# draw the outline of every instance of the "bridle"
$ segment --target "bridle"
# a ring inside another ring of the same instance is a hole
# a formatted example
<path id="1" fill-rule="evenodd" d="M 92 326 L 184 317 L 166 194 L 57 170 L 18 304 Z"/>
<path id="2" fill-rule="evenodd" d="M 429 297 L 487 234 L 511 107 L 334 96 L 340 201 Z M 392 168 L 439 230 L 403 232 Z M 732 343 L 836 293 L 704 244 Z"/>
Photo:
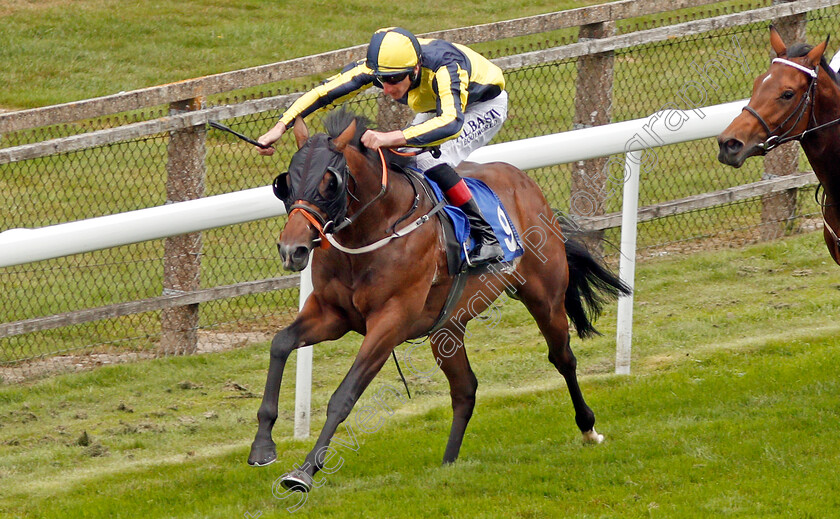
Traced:
<path id="1" fill-rule="evenodd" d="M 289 218 L 297 213 L 302 214 L 315 229 L 319 235 L 315 242 L 323 249 L 328 249 L 331 243 L 329 236 L 352 224 L 361 214 L 386 193 L 388 184 L 388 172 L 384 157 L 380 151 L 383 167 L 382 166 L 381 188 L 375 197 L 370 200 L 351 216 L 342 216 L 336 225 L 336 219 L 330 219 L 329 215 L 325 218 L 315 207 L 301 199 L 297 200 L 288 207 Z M 348 196 L 358 201 L 357 197 L 344 186 L 336 193 L 336 197 L 343 196 Z M 343 166 L 345 175 L 353 180 L 354 184 L 358 185 L 345 162 Z M 326 168 L 337 178 L 342 178 L 340 172 L 331 167 Z M 275 180 L 275 195 L 282 200 L 276 185 L 280 177 Z"/>
<path id="2" fill-rule="evenodd" d="M 768 137 L 765 142 L 758 145 L 766 152 L 771 150 L 780 145 L 793 140 L 800 140 L 808 134 L 840 123 L 840 118 L 809 128 L 796 135 L 789 135 L 803 117 L 806 110 L 811 107 L 811 120 L 816 125 L 816 120 L 813 108 L 818 75 L 820 69 L 820 65 L 812 69 L 782 58 L 776 58 L 771 61 L 796 68 L 809 76 L 809 83 L 806 93 L 801 99 L 795 110 L 781 123 L 777 126 L 775 130 L 771 130 L 765 120 L 752 107 L 746 106 L 741 110 L 753 114 L 767 133 Z M 825 209 L 835 204 L 825 204 L 825 192 L 821 203 L 818 199 L 819 184 L 815 194 L 815 199 L 820 207 L 825 229 L 827 229 L 834 241 L 836 246 L 840 249 L 840 239 L 825 217 Z M 785 125 L 795 114 L 797 118 L 787 131 L 780 135 L 774 134 Z"/>
<path id="3" fill-rule="evenodd" d="M 799 123 L 810 106 L 811 120 L 816 125 L 816 117 L 814 111 L 814 102 L 818 76 L 820 65 L 813 69 L 783 58 L 774 58 L 771 63 L 780 63 L 797 69 L 809 76 L 809 81 L 806 93 L 802 97 L 793 112 L 773 130 L 756 110 L 749 106 L 742 107 L 742 111 L 746 111 L 756 118 L 768 136 L 766 140 L 758 145 L 765 153 L 784 143 L 795 140 L 801 140 L 808 134 L 836 124 L 840 123 L 840 118 L 831 121 L 823 124 L 807 128 L 801 133 L 794 135 L 789 135 Z M 795 119 L 787 131 L 779 135 L 775 134 L 795 116 Z"/>
<path id="4" fill-rule="evenodd" d="M 812 98 L 817 84 L 816 80 L 819 68 L 811 69 L 794 62 L 781 58 L 774 58 L 771 63 L 779 63 L 796 68 L 809 76 L 809 83 L 805 95 L 803 95 L 793 112 L 772 130 L 765 120 L 756 110 L 749 106 L 742 107 L 742 111 L 746 111 L 755 117 L 764 129 L 768 136 L 766 140 L 757 146 L 763 149 L 765 153 L 786 142 L 801 139 L 809 130 L 796 135 L 789 135 L 798 124 L 809 107 L 811 107 L 811 118 L 814 118 Z M 796 117 L 789 129 L 780 135 L 775 134 L 790 121 L 794 117 Z"/>
<path id="5" fill-rule="evenodd" d="M 382 149 L 378 149 L 381 162 L 383 183 L 381 192 L 353 215 L 345 220 L 344 224 L 332 231 L 325 228 L 324 233 L 326 240 L 339 251 L 352 255 L 368 253 L 383 247 L 394 239 L 403 237 L 414 231 L 427 222 L 446 205 L 445 200 L 435 205 L 430 211 L 398 230 L 394 230 L 382 239 L 365 246 L 354 248 L 346 247 L 339 243 L 334 236 L 334 232 L 352 223 L 358 215 L 384 194 L 387 187 L 387 177 L 388 167 Z M 415 190 L 414 203 L 407 213 L 397 221 L 403 221 L 415 210 L 419 203 L 419 195 Z M 390 150 L 399 155 L 412 156 L 427 150 L 406 153 Z"/>
<path id="6" fill-rule="evenodd" d="M 325 223 L 322 234 L 325 235 L 335 233 L 348 226 L 358 219 L 359 216 L 378 200 L 385 195 L 388 185 L 388 168 L 383 153 L 379 149 L 380 158 L 382 163 L 381 184 L 379 192 L 370 200 L 351 216 L 346 216 L 337 226 L 333 220 Z M 355 184 L 358 185 L 358 183 L 348 169 L 348 176 L 353 179 Z M 353 194 L 348 191 L 349 195 L 358 200 Z"/>
<path id="7" fill-rule="evenodd" d="M 394 228 L 398 223 L 408 218 L 418 208 L 420 197 L 412 180 L 412 186 L 415 190 L 414 202 L 410 210 L 396 222 L 387 236 L 371 244 L 356 248 L 345 247 L 335 239 L 335 233 L 353 224 L 364 212 L 385 195 L 388 187 L 388 165 L 382 149 L 378 149 L 381 166 L 381 187 L 378 193 L 350 216 L 345 216 L 340 223 L 336 224 L 334 220 L 327 220 L 311 207 L 298 201 L 291 205 L 289 216 L 297 212 L 301 213 L 319 233 L 320 248 L 325 249 L 331 245 L 341 252 L 352 254 L 361 254 L 373 251 L 383 247 L 394 239 L 402 237 L 412 232 L 427 222 L 446 205 L 445 200 L 435 205 L 430 211 L 398 230 Z M 390 150 L 395 154 L 403 156 L 412 156 L 428 151 L 439 156 L 437 149 L 424 149 L 414 152 L 402 152 L 395 150 Z M 348 169 L 348 177 L 353 179 L 356 186 L 358 183 Z M 346 195 L 358 200 L 348 189 Z"/>

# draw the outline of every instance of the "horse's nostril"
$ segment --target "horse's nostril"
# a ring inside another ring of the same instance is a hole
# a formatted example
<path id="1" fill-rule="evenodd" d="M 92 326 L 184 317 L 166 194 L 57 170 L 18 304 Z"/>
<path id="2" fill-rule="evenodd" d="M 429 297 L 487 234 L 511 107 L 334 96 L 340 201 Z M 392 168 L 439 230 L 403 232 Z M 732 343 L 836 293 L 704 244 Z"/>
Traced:
<path id="1" fill-rule="evenodd" d="M 305 246 L 299 246 L 294 249 L 292 255 L 292 259 L 297 262 L 305 261 L 307 256 L 309 252 L 309 248 Z"/>
<path id="2" fill-rule="evenodd" d="M 304 245 L 294 246 L 290 246 L 279 243 L 277 245 L 279 255 L 285 268 L 295 271 L 300 271 L 306 266 L 310 249 L 310 248 Z"/>
<path id="3" fill-rule="evenodd" d="M 725 147 L 728 153 L 736 153 L 740 151 L 743 147 L 743 143 L 735 139 L 730 139 L 725 143 Z"/>

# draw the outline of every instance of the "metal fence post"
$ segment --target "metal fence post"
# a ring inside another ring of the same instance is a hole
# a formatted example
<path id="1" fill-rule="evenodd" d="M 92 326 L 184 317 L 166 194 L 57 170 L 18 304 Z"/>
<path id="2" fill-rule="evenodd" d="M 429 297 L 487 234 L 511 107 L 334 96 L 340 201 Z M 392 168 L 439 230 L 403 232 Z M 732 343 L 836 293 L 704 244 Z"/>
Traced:
<path id="1" fill-rule="evenodd" d="M 168 145 L 167 176 L 167 204 L 200 198 L 204 195 L 205 181 L 206 128 L 202 125 L 171 132 Z M 163 294 L 193 291 L 200 288 L 200 256 L 202 244 L 201 232 L 195 232 L 165 239 L 164 259 Z M 160 355 L 179 355 L 195 353 L 198 341 L 197 333 L 199 312 L 198 303 L 185 306 L 166 309 L 161 312 L 161 332 Z M 170 103 L 170 113 L 203 109 L 203 97 Z"/>
<path id="2" fill-rule="evenodd" d="M 637 234 L 637 220 L 642 152 L 635 151 L 625 154 L 625 181 L 623 187 L 623 196 L 619 275 L 620 279 L 634 289 Z M 625 296 L 620 296 L 618 301 L 615 374 L 630 374 L 633 313 L 633 294 Z"/>
<path id="3" fill-rule="evenodd" d="M 762 196 L 761 225 L 761 240 L 771 240 L 791 232 L 790 226 L 796 213 L 797 189 L 793 188 L 785 192 Z M 800 147 L 798 142 L 792 141 L 782 145 L 764 158 L 765 178 L 771 178 L 793 174 L 797 173 L 800 153 Z M 805 14 L 797 14 L 774 20 L 774 24 L 785 42 L 789 45 L 794 42 L 806 41 L 806 22 L 807 18 Z M 785 4 L 792 0 L 773 0 L 773 5 Z M 771 51 L 771 58 L 775 58 L 775 52 Z"/>
<path id="4" fill-rule="evenodd" d="M 577 59 L 577 70 L 576 89 L 574 102 L 575 108 L 573 123 L 574 130 L 610 123 L 611 113 L 614 59 L 615 53 L 611 52 L 582 56 Z M 604 170 L 608 160 L 606 157 L 577 162 L 573 164 L 570 200 L 570 211 L 572 215 L 589 217 L 602 215 L 606 212 L 604 205 L 608 172 Z M 580 26 L 578 42 L 614 36 L 615 32 L 615 22 L 611 21 Z M 594 231 L 583 238 L 589 245 L 600 249 L 603 231 Z"/>
<path id="5" fill-rule="evenodd" d="M 296 349 L 296 376 L 294 434 L 294 438 L 299 439 L 307 438 L 310 434 L 311 408 L 312 368 L 313 346 L 306 346 Z M 306 268 L 302 271 L 300 279 L 299 310 L 302 310 L 307 299 L 313 290 L 311 269 L 312 261 L 311 255 Z"/>

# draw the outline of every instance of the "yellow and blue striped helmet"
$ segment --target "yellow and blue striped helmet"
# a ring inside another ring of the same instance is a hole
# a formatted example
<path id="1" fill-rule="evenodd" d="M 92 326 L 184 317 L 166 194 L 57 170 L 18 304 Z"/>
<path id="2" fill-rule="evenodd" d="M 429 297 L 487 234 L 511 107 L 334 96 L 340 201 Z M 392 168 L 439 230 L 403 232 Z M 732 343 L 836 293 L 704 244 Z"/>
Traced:
<path id="1" fill-rule="evenodd" d="M 372 37 L 367 52 L 366 65 L 378 76 L 388 76 L 407 72 L 412 70 L 419 63 L 421 54 L 419 42 L 411 32 L 399 27 L 391 27 L 377 30 Z"/>

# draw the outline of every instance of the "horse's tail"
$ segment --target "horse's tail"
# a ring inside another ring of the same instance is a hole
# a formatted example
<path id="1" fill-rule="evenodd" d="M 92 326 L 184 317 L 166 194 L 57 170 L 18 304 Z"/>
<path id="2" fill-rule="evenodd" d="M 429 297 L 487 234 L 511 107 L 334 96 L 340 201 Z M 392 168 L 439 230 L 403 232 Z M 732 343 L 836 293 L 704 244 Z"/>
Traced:
<path id="1" fill-rule="evenodd" d="M 614 274 L 588 250 L 584 244 L 573 239 L 567 239 L 565 245 L 569 274 L 569 284 L 566 291 L 565 306 L 568 317 L 574 326 L 579 337 L 584 338 L 601 334 L 593 327 L 593 322 L 600 314 L 605 303 L 615 299 L 620 295 L 628 295 L 632 293 L 632 289 Z"/>

